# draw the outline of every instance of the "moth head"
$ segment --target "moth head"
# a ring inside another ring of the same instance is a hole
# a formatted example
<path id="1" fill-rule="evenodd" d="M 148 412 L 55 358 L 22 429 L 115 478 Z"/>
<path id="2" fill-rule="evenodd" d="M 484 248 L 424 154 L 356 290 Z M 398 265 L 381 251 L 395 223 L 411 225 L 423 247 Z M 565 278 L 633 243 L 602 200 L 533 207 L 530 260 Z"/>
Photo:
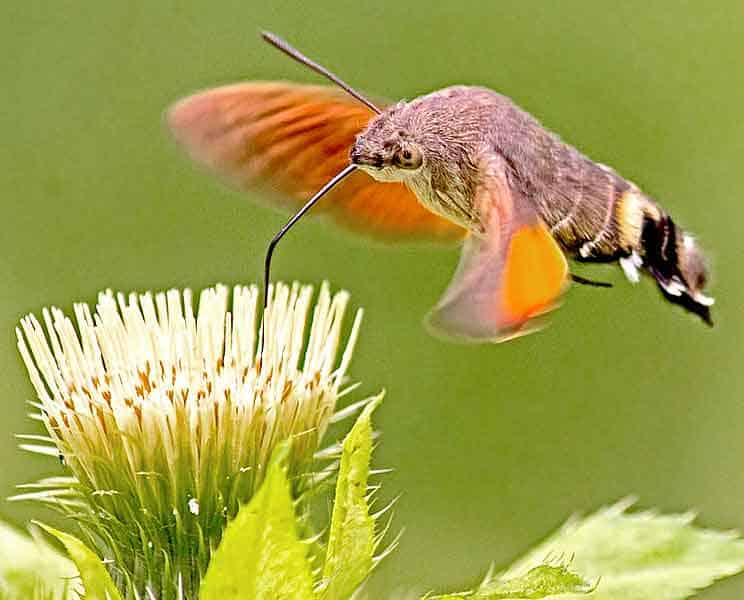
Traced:
<path id="1" fill-rule="evenodd" d="M 425 152 L 421 144 L 415 139 L 409 123 L 402 118 L 404 102 L 388 109 L 371 121 L 368 127 L 358 135 L 350 153 L 351 162 L 378 180 L 387 181 L 398 181 L 403 180 L 419 172 L 426 162 Z"/>

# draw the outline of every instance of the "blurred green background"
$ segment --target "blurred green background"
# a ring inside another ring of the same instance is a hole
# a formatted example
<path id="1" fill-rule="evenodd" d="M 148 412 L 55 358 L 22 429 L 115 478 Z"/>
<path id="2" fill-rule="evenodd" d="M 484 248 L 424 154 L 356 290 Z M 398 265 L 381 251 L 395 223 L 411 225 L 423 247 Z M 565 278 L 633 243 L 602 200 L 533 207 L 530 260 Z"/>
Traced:
<path id="1" fill-rule="evenodd" d="M 51 303 L 68 308 L 73 300 L 93 300 L 98 289 L 146 289 L 258 281 L 265 243 L 285 217 L 257 206 L 193 167 L 165 135 L 160 115 L 170 102 L 196 89 L 246 78 L 285 78 L 311 82 L 318 79 L 258 39 L 259 28 L 275 30 L 359 88 L 393 98 L 410 97 L 453 83 L 483 84 L 508 95 L 594 159 L 608 163 L 656 197 L 709 248 L 713 259 L 716 327 L 712 330 L 661 300 L 649 280 L 634 289 L 610 266 L 580 271 L 616 283 L 614 291 L 574 287 L 547 331 L 500 346 L 454 346 L 427 337 L 420 319 L 443 291 L 458 259 L 457 249 L 420 246 L 381 247 L 308 219 L 287 238 L 277 253 L 276 277 L 345 286 L 368 314 L 352 370 L 369 394 L 384 387 L 389 395 L 376 421 L 383 433 L 376 464 L 396 468 L 384 481 L 387 498 L 400 494 L 394 526 L 407 528 L 398 551 L 384 562 L 371 583 L 371 598 L 392 590 L 452 588 L 474 582 L 492 561 L 503 565 L 577 511 L 587 511 L 630 494 L 665 510 L 696 509 L 707 526 L 744 529 L 744 370 L 742 366 L 742 204 L 744 140 L 744 4 L 738 1 L 698 2 L 430 2 L 421 0 L 360 2 L 68 2 L 5 2 L 0 9 L 0 72 L 3 84 L 0 118 L 0 231 L 0 364 L 3 419 L 0 425 L 0 497 L 12 494 L 16 483 L 59 472 L 56 462 L 19 452 L 12 434 L 39 429 L 25 414 L 33 394 L 16 351 L 13 328 L 22 314 Z M 1 502 L 0 515 L 19 523 L 37 513 L 36 507 Z M 723 583 L 705 598 L 741 598 L 744 578 Z"/>

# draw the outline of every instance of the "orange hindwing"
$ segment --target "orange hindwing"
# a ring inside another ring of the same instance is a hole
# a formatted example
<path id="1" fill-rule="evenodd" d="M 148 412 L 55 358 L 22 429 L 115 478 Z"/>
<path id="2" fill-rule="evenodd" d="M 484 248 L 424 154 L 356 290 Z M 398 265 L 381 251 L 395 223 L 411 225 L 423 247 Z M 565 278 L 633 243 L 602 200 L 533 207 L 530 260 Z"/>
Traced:
<path id="1" fill-rule="evenodd" d="M 470 235 L 466 241 L 458 269 L 443 297 L 429 316 L 429 324 L 435 331 L 451 338 L 475 341 L 501 341 L 533 331 L 536 327 L 535 318 L 555 307 L 567 284 L 568 270 L 566 258 L 559 246 L 527 200 L 509 187 L 501 164 L 497 161 L 485 170 L 475 198 L 476 205 L 485 222 L 483 235 Z"/>

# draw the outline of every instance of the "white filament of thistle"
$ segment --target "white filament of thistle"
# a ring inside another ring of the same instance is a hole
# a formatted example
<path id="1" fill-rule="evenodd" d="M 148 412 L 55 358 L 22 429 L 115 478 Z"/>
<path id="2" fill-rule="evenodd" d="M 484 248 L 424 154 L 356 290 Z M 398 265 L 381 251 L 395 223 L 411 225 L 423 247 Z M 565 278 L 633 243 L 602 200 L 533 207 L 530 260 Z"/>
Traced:
<path id="1" fill-rule="evenodd" d="M 42 310 L 44 326 L 32 315 L 23 318 L 17 331 L 18 347 L 39 400 L 36 405 L 56 447 L 28 445 L 27 449 L 45 453 L 60 452 L 81 483 L 98 492 L 114 489 L 147 497 L 150 492 L 173 496 L 162 498 L 164 511 L 193 499 L 204 513 L 205 497 L 214 497 L 214 483 L 230 496 L 235 475 L 263 467 L 277 442 L 294 436 L 293 454 L 310 459 L 334 412 L 362 319 L 359 310 L 339 361 L 342 321 L 350 297 L 343 291 L 332 296 L 323 284 L 314 307 L 305 345 L 307 318 L 312 304 L 312 287 L 296 284 L 271 286 L 265 327 L 257 328 L 259 292 L 255 286 L 236 286 L 231 292 L 222 284 L 202 291 L 196 312 L 191 292 L 174 290 L 154 295 L 100 293 L 94 315 L 86 303 L 73 306 L 77 325 L 58 308 Z"/>

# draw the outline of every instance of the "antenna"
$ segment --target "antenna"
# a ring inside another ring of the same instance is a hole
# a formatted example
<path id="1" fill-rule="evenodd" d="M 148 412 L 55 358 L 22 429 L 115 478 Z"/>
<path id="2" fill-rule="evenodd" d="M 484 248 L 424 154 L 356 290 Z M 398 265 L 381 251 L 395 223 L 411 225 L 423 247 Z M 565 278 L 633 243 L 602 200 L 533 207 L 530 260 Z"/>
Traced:
<path id="1" fill-rule="evenodd" d="M 329 181 L 298 210 L 274 236 L 268 244 L 265 260 L 264 281 L 264 309 L 266 309 L 268 302 L 268 292 L 270 277 L 271 262 L 274 250 L 279 242 L 304 214 L 310 210 L 321 198 L 346 177 L 356 170 L 356 165 L 349 164 Z"/>
<path id="2" fill-rule="evenodd" d="M 270 32 L 264 31 L 260 33 L 263 39 L 292 58 L 308 67 L 317 73 L 325 77 L 336 84 L 344 90 L 369 108 L 377 114 L 381 114 L 382 111 L 373 103 L 323 66 L 317 63 L 303 54 L 282 38 Z"/>

